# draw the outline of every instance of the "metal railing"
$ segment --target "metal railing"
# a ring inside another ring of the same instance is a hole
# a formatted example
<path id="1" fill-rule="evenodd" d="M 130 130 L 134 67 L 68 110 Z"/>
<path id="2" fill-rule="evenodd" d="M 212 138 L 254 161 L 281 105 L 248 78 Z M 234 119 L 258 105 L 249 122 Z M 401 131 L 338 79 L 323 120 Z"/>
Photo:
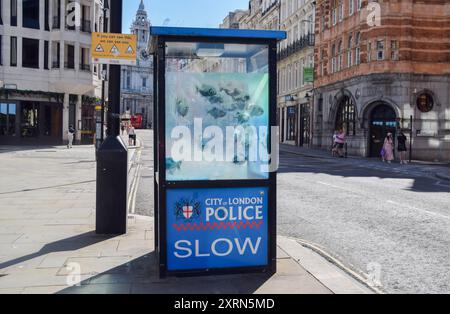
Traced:
<path id="1" fill-rule="evenodd" d="M 313 34 L 309 34 L 304 36 L 294 42 L 283 49 L 277 54 L 277 57 L 278 61 L 282 60 L 299 51 L 308 47 L 314 47 L 315 43 L 315 35 Z"/>

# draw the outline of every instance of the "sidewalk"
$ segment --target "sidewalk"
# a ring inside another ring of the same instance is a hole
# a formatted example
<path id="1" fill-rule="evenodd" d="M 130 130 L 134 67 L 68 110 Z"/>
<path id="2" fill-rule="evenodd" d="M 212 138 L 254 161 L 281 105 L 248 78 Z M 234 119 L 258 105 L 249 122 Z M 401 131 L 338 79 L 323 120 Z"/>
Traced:
<path id="1" fill-rule="evenodd" d="M 407 173 L 416 176 L 426 176 L 440 179 L 450 181 L 450 163 L 444 163 L 421 161 L 417 161 L 413 160 L 411 164 L 405 165 L 400 165 L 397 161 L 391 164 L 383 163 L 379 160 L 375 158 L 366 158 L 355 156 L 349 156 L 345 159 L 343 159 L 332 157 L 329 151 L 320 149 L 299 147 L 285 144 L 280 144 L 280 152 L 295 154 L 309 158 L 316 158 L 330 160 L 346 164 L 357 164 L 358 166 L 373 169 L 375 168 L 379 170 L 391 172 L 391 171 Z"/>
<path id="2" fill-rule="evenodd" d="M 0 281 L 0 294 L 11 293 L 157 293 L 191 294 L 210 293 L 222 294 L 253 293 L 261 294 L 308 293 L 320 294 L 341 293 L 373 293 L 368 288 L 329 261 L 295 240 L 282 237 L 278 237 L 278 273 L 272 276 L 265 274 L 255 274 L 190 278 L 170 278 L 163 280 L 158 279 L 154 245 L 153 218 L 130 215 L 128 221 L 128 235 L 114 237 L 99 236 L 95 234 L 95 156 L 93 147 L 82 146 L 69 151 L 61 147 L 23 151 L 19 150 L 0 153 L 0 168 L 2 175 L 0 186 Z M 81 277 L 77 278 L 76 269 L 80 270 Z M 79 286 L 67 285 L 81 281 Z"/>

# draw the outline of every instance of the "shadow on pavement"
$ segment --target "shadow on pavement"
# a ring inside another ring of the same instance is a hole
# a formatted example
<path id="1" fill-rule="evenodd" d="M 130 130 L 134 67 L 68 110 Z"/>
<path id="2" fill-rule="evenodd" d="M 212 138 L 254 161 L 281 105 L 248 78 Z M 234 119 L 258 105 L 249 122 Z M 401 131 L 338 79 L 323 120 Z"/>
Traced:
<path id="1" fill-rule="evenodd" d="M 247 294 L 251 294 L 258 290 L 263 284 L 271 278 L 272 274 L 259 274 L 227 275 L 204 277 L 171 277 L 164 279 L 159 279 L 157 267 L 157 259 L 155 251 L 107 271 L 93 277 L 82 282 L 80 286 L 69 287 L 57 293 L 60 294 L 122 294 L 126 293 L 139 294 Z"/>
<path id="2" fill-rule="evenodd" d="M 83 234 L 50 243 L 45 245 L 42 249 L 37 252 L 20 257 L 6 262 L 0 263 L 0 269 L 8 268 L 14 265 L 19 264 L 38 257 L 52 253 L 59 252 L 75 251 L 107 240 L 116 236 L 104 236 L 95 234 L 95 232 L 89 232 Z"/>

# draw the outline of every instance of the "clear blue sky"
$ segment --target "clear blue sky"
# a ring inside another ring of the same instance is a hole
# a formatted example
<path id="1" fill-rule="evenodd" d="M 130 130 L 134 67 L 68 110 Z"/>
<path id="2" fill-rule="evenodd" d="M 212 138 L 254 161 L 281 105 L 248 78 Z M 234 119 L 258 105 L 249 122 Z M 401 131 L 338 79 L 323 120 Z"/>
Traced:
<path id="1" fill-rule="evenodd" d="M 248 9 L 248 0 L 144 0 L 145 7 L 151 21 L 152 25 L 157 26 L 163 25 L 164 21 L 168 20 L 167 26 L 192 27 L 206 27 L 217 28 L 229 11 L 233 11 L 236 9 Z M 140 0 L 124 0 L 123 17 L 123 33 L 130 33 L 129 28 L 139 6 Z"/>

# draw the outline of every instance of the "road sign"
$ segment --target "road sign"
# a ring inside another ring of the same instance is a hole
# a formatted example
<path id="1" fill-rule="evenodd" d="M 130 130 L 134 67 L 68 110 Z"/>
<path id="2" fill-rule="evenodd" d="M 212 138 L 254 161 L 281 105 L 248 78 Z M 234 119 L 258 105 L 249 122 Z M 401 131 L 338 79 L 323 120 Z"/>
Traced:
<path id="1" fill-rule="evenodd" d="M 137 45 L 137 39 L 135 35 L 108 33 L 92 33 L 92 47 L 96 47 L 92 51 L 92 62 L 96 64 L 130 65 L 136 65 L 137 53 L 136 55 Z"/>
<path id="2" fill-rule="evenodd" d="M 254 267 L 268 265 L 268 187 L 257 187 L 255 188 L 232 188 L 169 189 L 167 195 L 167 242 L 168 246 L 167 257 L 169 271 L 228 268 L 233 267 Z"/>

